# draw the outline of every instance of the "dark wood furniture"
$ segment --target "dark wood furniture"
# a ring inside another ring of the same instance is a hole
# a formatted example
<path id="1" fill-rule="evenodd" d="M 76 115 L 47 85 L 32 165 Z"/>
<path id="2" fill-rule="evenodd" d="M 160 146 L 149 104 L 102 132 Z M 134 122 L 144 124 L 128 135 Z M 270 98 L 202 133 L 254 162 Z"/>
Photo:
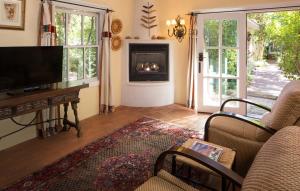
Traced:
<path id="1" fill-rule="evenodd" d="M 79 97 L 79 93 L 81 89 L 88 87 L 88 84 L 60 83 L 56 89 L 39 90 L 32 92 L 23 93 L 15 96 L 11 96 L 4 94 L 0 96 L 0 120 L 11 118 L 29 113 L 36 112 L 49 108 L 50 108 L 49 117 L 50 119 L 53 118 L 51 110 L 55 107 L 64 104 L 63 130 L 67 131 L 70 126 L 76 128 L 77 132 L 77 136 L 80 137 L 81 133 L 78 116 L 77 105 L 80 101 Z M 67 116 L 68 109 L 70 102 L 74 113 L 75 118 L 75 122 L 68 121 L 68 114 Z M 49 120 L 45 121 L 45 122 L 49 123 Z"/>

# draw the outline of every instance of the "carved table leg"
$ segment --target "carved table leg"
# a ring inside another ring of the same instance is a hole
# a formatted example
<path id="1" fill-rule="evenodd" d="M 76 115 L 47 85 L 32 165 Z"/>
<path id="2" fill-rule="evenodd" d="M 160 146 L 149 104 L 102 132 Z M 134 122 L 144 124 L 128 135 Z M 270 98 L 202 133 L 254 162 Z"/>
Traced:
<path id="1" fill-rule="evenodd" d="M 80 137 L 81 136 L 81 132 L 79 124 L 79 121 L 77 109 L 77 103 L 79 103 L 74 101 L 70 103 L 72 104 L 71 105 L 74 113 L 75 121 L 75 127 L 77 131 L 77 137 Z"/>
<path id="2" fill-rule="evenodd" d="M 68 113 L 67 115 L 69 103 L 64 103 L 64 111 L 63 126 L 63 131 L 67 131 L 69 129 L 67 128 L 68 122 Z"/>

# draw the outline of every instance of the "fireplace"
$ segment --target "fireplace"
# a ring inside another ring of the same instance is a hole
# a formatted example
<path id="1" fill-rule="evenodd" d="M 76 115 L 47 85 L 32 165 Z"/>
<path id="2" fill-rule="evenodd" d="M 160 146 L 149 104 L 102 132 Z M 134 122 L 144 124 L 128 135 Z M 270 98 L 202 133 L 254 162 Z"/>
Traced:
<path id="1" fill-rule="evenodd" d="M 154 81 L 169 81 L 169 44 L 142 44 L 136 43 L 138 44 L 129 44 L 129 82 Z"/>
<path id="2" fill-rule="evenodd" d="M 164 40 L 143 40 L 129 39 L 124 41 L 124 64 L 122 64 L 122 88 L 121 105 L 133 107 L 156 107 L 174 104 L 174 72 L 173 49 L 174 46 L 172 41 Z"/>

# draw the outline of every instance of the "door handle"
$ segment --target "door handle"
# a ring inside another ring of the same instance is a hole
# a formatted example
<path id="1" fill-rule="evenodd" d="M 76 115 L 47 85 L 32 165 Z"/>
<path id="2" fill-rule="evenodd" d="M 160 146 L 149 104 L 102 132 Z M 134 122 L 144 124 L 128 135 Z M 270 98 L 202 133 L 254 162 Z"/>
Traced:
<path id="1" fill-rule="evenodd" d="M 204 57 L 203 53 L 199 53 L 199 57 L 197 58 L 199 58 L 198 63 L 198 67 L 199 73 L 203 72 L 201 70 L 202 63 L 204 59 Z"/>

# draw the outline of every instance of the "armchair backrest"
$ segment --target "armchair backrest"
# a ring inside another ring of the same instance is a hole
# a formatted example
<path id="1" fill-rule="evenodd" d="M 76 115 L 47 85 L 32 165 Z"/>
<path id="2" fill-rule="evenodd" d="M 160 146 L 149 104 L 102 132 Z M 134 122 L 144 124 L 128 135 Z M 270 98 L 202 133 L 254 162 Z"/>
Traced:
<path id="1" fill-rule="evenodd" d="M 284 87 L 274 105 L 272 108 L 271 112 L 264 115 L 262 119 L 262 122 L 268 127 L 278 130 L 286 126 L 299 125 L 300 125 L 300 80 L 296 80 L 290 82 Z"/>

